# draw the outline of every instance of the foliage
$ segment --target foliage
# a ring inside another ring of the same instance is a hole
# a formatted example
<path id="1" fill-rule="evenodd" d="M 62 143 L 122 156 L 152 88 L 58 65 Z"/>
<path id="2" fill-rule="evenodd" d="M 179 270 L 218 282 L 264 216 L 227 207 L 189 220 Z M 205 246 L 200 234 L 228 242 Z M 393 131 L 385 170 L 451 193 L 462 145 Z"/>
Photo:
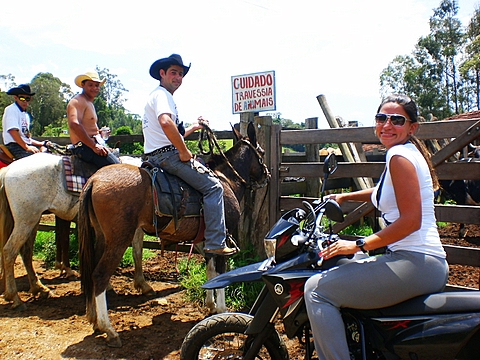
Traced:
<path id="1" fill-rule="evenodd" d="M 296 123 L 289 119 L 285 119 L 281 118 L 277 117 L 279 118 L 273 118 L 272 121 L 275 124 L 280 124 L 282 127 L 282 129 L 304 129 L 305 127 L 305 123 L 299 123 L 301 124 Z"/>
<path id="2" fill-rule="evenodd" d="M 189 263 L 184 259 L 179 261 L 180 283 L 186 290 L 186 294 L 188 301 L 194 302 L 203 305 L 205 300 L 205 291 L 200 287 L 206 280 L 206 273 L 205 262 L 192 260 Z M 252 306 L 258 294 L 263 286 L 261 282 L 250 282 L 248 283 L 236 283 L 225 288 L 225 297 L 227 307 L 233 311 L 244 311 Z M 259 261 L 256 257 L 254 248 L 244 250 L 228 259 L 228 267 L 232 269 L 244 266 Z"/>
<path id="3" fill-rule="evenodd" d="M 420 37 L 411 55 L 398 55 L 393 60 L 380 74 L 381 96 L 394 92 L 407 94 L 415 100 L 419 108 L 419 112 L 428 118 L 434 117 L 443 119 L 457 113 L 478 109 L 480 102 L 480 59 L 479 54 L 480 44 L 480 9 L 477 8 L 468 26 L 464 28 L 457 17 L 458 11 L 458 5 L 456 0 L 441 0 L 439 7 L 434 10 L 429 22 L 430 34 Z"/>
<path id="4" fill-rule="evenodd" d="M 128 247 L 125 252 L 120 262 L 119 267 L 125 268 L 124 267 L 134 266 L 134 262 L 132 252 L 132 248 Z M 143 249 L 142 254 L 142 260 L 146 260 L 151 258 L 157 256 L 155 252 L 153 252 L 148 249 Z"/>
<path id="5" fill-rule="evenodd" d="M 346 227 L 342 230 L 338 234 L 357 236 L 367 236 L 373 234 L 373 230 L 371 226 L 367 225 L 368 224 L 358 225 L 353 224 Z"/>
<path id="6" fill-rule="evenodd" d="M 35 94 L 27 110 L 32 115 L 32 123 L 31 130 L 32 136 L 56 136 L 63 133 L 67 129 L 66 108 L 69 100 L 75 95 L 68 84 L 64 83 L 58 78 L 49 73 L 39 73 L 31 80 L 30 85 Z M 129 113 L 124 107 L 124 93 L 128 92 L 115 74 L 111 74 L 108 69 L 101 69 L 97 67 L 100 77 L 106 79 L 105 85 L 100 88 L 99 94 L 94 100 L 94 104 L 97 114 L 99 127 L 108 126 L 113 130 L 123 126 L 129 127 L 134 134 L 142 134 L 140 115 Z M 17 86 L 14 75 L 0 75 L 1 90 L 5 90 Z M 2 91 L 0 95 L 0 115 L 3 115 L 4 108 L 12 103 L 13 98 Z"/>
<path id="7" fill-rule="evenodd" d="M 28 108 L 32 118 L 31 132 L 33 136 L 39 136 L 43 134 L 48 124 L 53 128 L 61 128 L 62 122 L 66 115 L 66 108 L 67 100 L 73 95 L 69 85 L 64 83 L 58 78 L 49 73 L 38 73 L 33 79 L 30 85 L 32 89 L 36 94 L 33 96 Z"/>
<path id="8" fill-rule="evenodd" d="M 39 231 L 37 233 L 33 251 L 34 258 L 44 260 L 47 268 L 53 268 L 55 264 L 56 256 L 55 235 L 54 231 L 43 232 L 45 231 Z M 79 269 L 78 248 L 78 240 L 74 233 L 69 235 L 69 254 L 70 264 L 72 269 Z M 123 256 L 119 266 L 124 267 L 133 266 L 134 264 L 131 247 L 129 247 Z M 155 253 L 147 249 L 143 249 L 142 260 L 145 260 L 157 255 Z"/>

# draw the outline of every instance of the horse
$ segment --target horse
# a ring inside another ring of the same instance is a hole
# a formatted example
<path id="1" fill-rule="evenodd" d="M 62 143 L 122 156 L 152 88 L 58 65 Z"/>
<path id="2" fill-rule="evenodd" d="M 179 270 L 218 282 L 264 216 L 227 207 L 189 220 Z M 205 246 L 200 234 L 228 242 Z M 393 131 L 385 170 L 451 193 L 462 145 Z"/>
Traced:
<path id="1" fill-rule="evenodd" d="M 0 265 L 4 286 L 4 299 L 12 303 L 11 309 L 24 310 L 26 306 L 19 296 L 16 286 L 14 274 L 14 264 L 17 254 L 21 254 L 30 284 L 29 292 L 33 295 L 41 294 L 48 297 L 53 293 L 41 283 L 34 270 L 32 262 L 33 245 L 41 216 L 46 212 L 54 213 L 58 219 L 63 219 L 61 227 L 66 231 L 67 235 L 62 235 L 68 240 L 68 233 L 71 221 L 75 219 L 78 209 L 79 194 L 68 191 L 65 186 L 65 172 L 61 156 L 45 153 L 38 153 L 13 162 L 0 170 Z M 137 231 L 133 243 L 133 254 L 135 266 L 134 286 L 145 294 L 153 294 L 153 289 L 145 281 L 141 267 L 143 232 Z M 121 161 L 133 161 L 132 157 L 121 157 Z M 62 251 L 68 254 L 68 242 Z"/>
<path id="2" fill-rule="evenodd" d="M 80 266 L 82 288 L 86 299 L 86 316 L 96 332 L 105 333 L 107 345 L 119 348 L 122 344 L 119 336 L 111 326 L 108 316 L 106 298 L 106 287 L 125 250 L 131 242 L 135 229 L 141 228 L 148 234 L 157 234 L 163 240 L 176 243 L 191 241 L 196 238 L 200 222 L 200 216 L 180 217 L 176 227 L 171 229 L 172 216 L 166 216 L 155 211 L 155 202 L 153 198 L 152 177 L 145 169 L 120 164 L 102 168 L 88 180 L 81 195 L 78 217 L 78 223 Z M 254 125 L 250 122 L 247 128 L 247 136 L 242 136 L 236 129 L 232 128 L 236 144 L 224 153 L 211 155 L 208 165 L 222 183 L 224 191 L 225 214 L 227 230 L 230 232 L 236 229 L 240 215 L 240 202 L 248 187 L 253 189 L 267 185 L 270 178 L 270 173 L 263 160 L 264 150 L 258 145 Z M 210 257 L 209 264 L 213 263 L 214 259 Z"/>

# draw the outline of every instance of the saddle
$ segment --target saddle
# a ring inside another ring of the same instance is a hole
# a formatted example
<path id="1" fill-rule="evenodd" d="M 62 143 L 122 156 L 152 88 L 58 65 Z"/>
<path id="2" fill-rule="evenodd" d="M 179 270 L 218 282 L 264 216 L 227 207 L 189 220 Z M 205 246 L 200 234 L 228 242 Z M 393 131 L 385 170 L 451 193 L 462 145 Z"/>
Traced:
<path id="1" fill-rule="evenodd" d="M 202 194 L 181 179 L 158 168 L 147 162 L 145 162 L 140 166 L 147 171 L 152 179 L 153 198 L 155 209 L 155 215 L 162 217 L 172 217 L 171 221 L 162 229 L 157 229 L 165 232 L 172 234 L 178 229 L 178 223 L 181 218 L 192 217 L 202 217 L 200 224 L 203 224 L 202 207 Z M 194 241 L 199 241 L 203 239 L 203 231 L 201 230 Z"/>
<path id="2" fill-rule="evenodd" d="M 62 160 L 65 172 L 65 186 L 67 190 L 74 193 L 79 195 L 89 177 L 93 175 L 98 169 L 96 165 L 86 162 L 80 159 L 74 155 L 68 156 L 62 156 Z"/>

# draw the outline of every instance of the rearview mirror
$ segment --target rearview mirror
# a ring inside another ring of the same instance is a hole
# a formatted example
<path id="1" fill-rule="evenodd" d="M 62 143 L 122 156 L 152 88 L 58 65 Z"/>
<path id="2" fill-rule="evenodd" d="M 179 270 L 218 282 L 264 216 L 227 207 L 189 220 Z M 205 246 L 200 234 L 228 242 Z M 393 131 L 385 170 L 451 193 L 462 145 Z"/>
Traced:
<path id="1" fill-rule="evenodd" d="M 329 153 L 331 154 L 328 154 L 324 161 L 323 170 L 324 175 L 322 183 L 321 194 L 321 199 L 323 202 L 323 198 L 326 184 L 329 174 L 330 175 L 336 171 L 337 167 L 337 163 L 336 158 L 334 153 Z"/>
<path id="2" fill-rule="evenodd" d="M 340 207 L 337 202 L 328 199 L 326 204 L 325 205 L 325 213 L 327 217 L 328 218 L 336 222 L 343 222 L 344 218 L 342 209 Z"/>
<path id="3" fill-rule="evenodd" d="M 328 173 L 327 177 L 333 173 L 334 173 L 337 168 L 337 163 L 336 158 L 334 153 L 330 153 L 325 159 L 323 167 L 323 171 L 324 175 Z"/>

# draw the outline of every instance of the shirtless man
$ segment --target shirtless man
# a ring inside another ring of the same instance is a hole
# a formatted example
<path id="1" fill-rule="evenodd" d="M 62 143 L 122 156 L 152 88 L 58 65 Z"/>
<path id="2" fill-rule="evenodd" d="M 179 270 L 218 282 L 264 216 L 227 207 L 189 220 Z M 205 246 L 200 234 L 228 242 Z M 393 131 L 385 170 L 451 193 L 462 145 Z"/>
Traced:
<path id="1" fill-rule="evenodd" d="M 71 141 L 75 146 L 73 153 L 84 161 L 95 164 L 100 168 L 107 165 L 119 163 L 118 158 L 107 148 L 105 143 L 100 134 L 97 124 L 97 117 L 93 102 L 94 98 L 98 94 L 100 87 L 105 83 L 105 79 L 100 79 L 98 73 L 94 72 L 87 72 L 84 74 L 78 75 L 75 79 L 75 84 L 83 89 L 82 93 L 78 94 L 70 100 L 67 106 L 67 115 L 69 132 Z"/>

